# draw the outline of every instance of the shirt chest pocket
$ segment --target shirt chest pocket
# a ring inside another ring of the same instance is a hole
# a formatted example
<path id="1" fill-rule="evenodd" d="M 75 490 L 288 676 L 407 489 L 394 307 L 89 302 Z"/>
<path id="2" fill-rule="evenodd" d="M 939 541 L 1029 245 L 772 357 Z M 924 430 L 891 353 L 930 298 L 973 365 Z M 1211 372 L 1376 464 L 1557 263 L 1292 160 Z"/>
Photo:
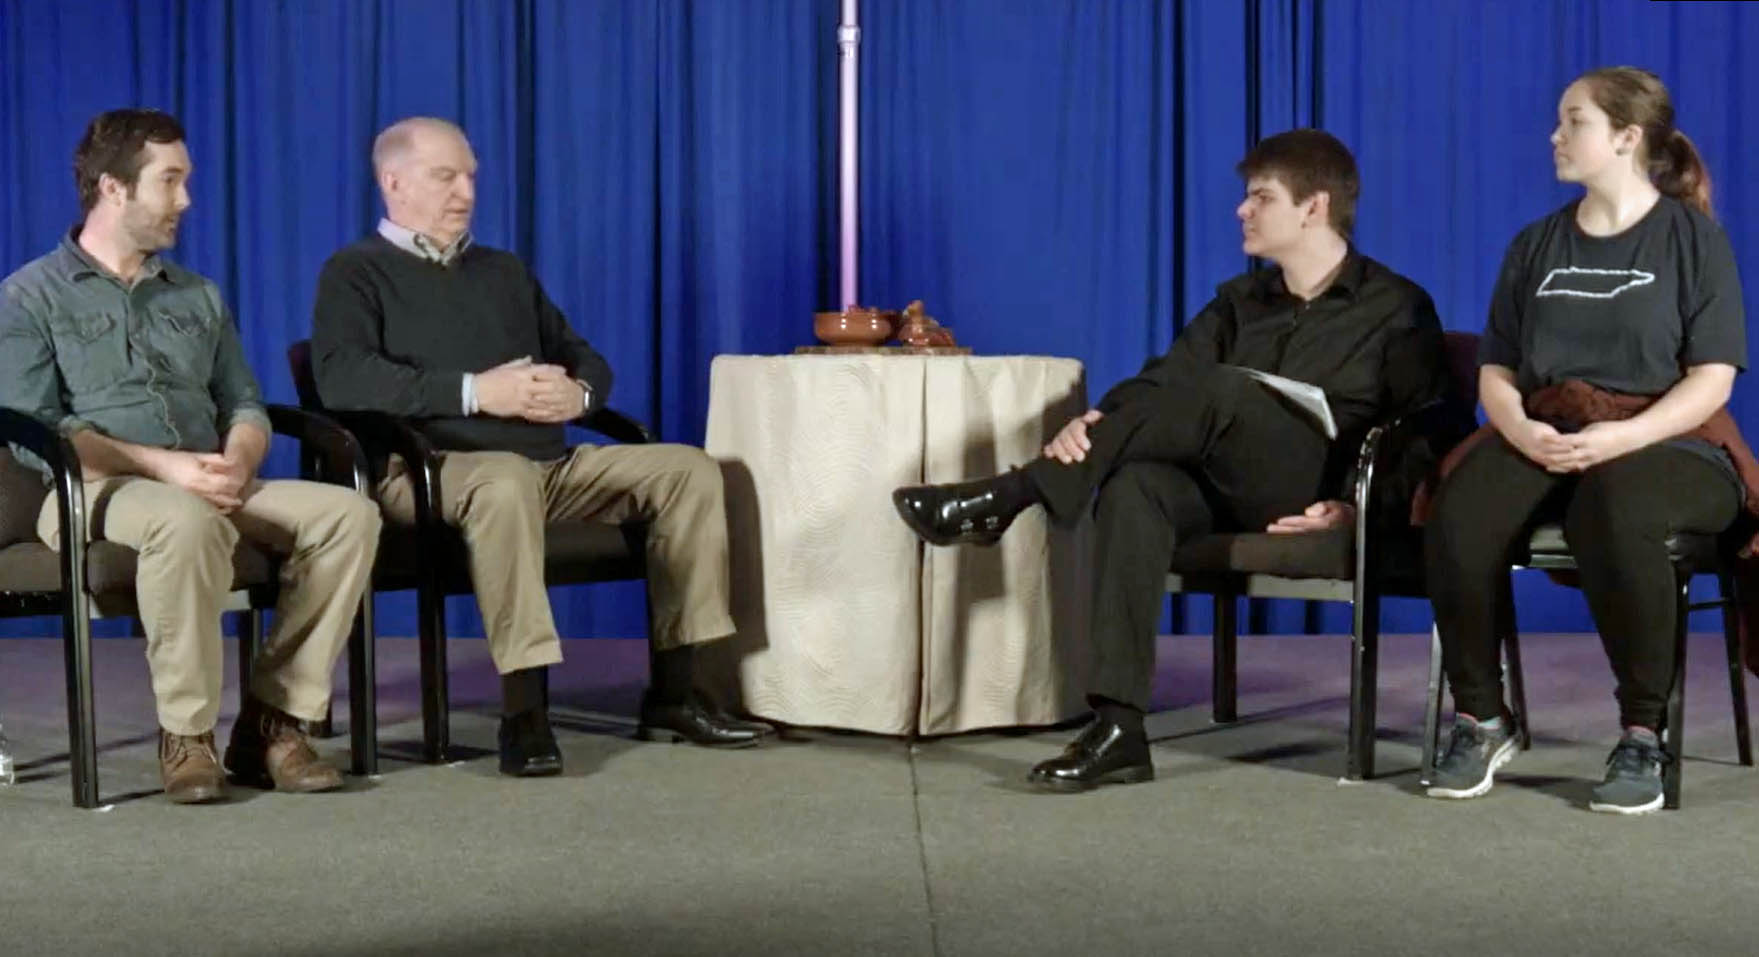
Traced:
<path id="1" fill-rule="evenodd" d="M 53 317 L 48 323 L 57 365 L 70 392 L 76 395 L 99 391 L 125 378 L 128 368 L 126 335 L 121 318 L 111 313 L 90 312 Z"/>
<path id="2" fill-rule="evenodd" d="M 154 354 L 154 364 L 164 371 L 204 388 L 212 374 L 215 342 L 209 320 L 198 313 L 173 309 L 155 308 L 149 311 L 146 326 L 146 338 Z"/>

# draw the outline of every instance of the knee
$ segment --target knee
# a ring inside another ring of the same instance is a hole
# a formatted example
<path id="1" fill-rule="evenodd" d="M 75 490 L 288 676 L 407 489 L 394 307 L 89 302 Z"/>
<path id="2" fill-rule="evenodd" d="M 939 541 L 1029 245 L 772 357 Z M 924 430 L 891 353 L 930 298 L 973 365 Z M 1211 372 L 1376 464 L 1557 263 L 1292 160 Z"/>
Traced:
<path id="1" fill-rule="evenodd" d="M 463 514 L 468 524 L 474 519 L 494 521 L 499 517 L 541 513 L 543 505 L 543 492 L 536 470 L 523 461 L 495 469 L 492 473 L 482 477 L 464 492 Z"/>
<path id="2" fill-rule="evenodd" d="M 1142 517 L 1143 511 L 1153 500 L 1146 478 L 1150 470 L 1141 463 L 1126 463 L 1115 470 L 1103 481 L 1097 492 L 1094 504 L 1095 519 L 1100 522 L 1120 518 L 1138 520 Z"/>
<path id="3" fill-rule="evenodd" d="M 706 497 L 718 500 L 723 496 L 723 481 L 719 463 L 702 449 L 692 446 L 679 445 L 669 447 L 671 451 L 666 466 L 666 471 L 675 476 L 680 495 L 696 498 Z"/>
<path id="4" fill-rule="evenodd" d="M 158 507 L 146 527 L 142 550 L 172 554 L 213 550 L 229 553 L 237 543 L 240 535 L 232 522 L 212 505 L 192 494 L 180 496 Z"/>
<path id="5" fill-rule="evenodd" d="M 1445 600 L 1463 588 L 1474 587 L 1486 575 L 1505 573 L 1507 566 L 1509 543 L 1483 533 L 1483 516 L 1466 509 L 1441 507 L 1446 503 L 1438 503 L 1438 507 L 1423 529 L 1422 550 L 1428 593 L 1432 599 Z"/>
<path id="6" fill-rule="evenodd" d="M 379 506 L 369 498 L 356 494 L 348 494 L 338 500 L 336 510 L 339 532 L 353 540 L 369 543 L 377 543 L 383 523 Z"/>

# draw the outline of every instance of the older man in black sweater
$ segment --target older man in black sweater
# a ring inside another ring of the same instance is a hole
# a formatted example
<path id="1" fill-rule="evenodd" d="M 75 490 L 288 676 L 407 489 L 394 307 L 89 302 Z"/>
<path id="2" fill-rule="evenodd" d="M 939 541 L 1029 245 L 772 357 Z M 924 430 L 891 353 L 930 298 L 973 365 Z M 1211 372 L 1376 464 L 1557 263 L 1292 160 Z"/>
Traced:
<path id="1" fill-rule="evenodd" d="M 544 525 L 549 520 L 648 521 L 647 558 L 653 627 L 652 683 L 642 703 L 640 736 L 719 746 L 753 745 L 761 730 L 705 709 L 691 687 L 691 648 L 734 632 L 727 599 L 727 547 L 719 469 L 701 450 L 679 444 L 567 448 L 562 424 L 603 405 L 613 378 L 608 364 L 569 324 L 522 261 L 510 253 L 473 244 L 468 229 L 474 205 L 475 156 L 461 130 L 444 120 L 411 117 L 386 129 L 375 141 L 372 161 L 388 210 L 376 233 L 338 252 L 322 268 L 315 310 L 312 362 L 324 405 L 338 410 L 375 410 L 410 417 L 443 452 L 443 517 L 460 528 L 469 547 L 472 579 L 503 688 L 501 771 L 516 775 L 558 774 L 562 761 L 547 719 L 542 669 L 561 660 L 560 645 L 543 583 Z M 393 457 L 377 489 L 387 519 L 414 522 L 412 487 L 402 462 Z"/>

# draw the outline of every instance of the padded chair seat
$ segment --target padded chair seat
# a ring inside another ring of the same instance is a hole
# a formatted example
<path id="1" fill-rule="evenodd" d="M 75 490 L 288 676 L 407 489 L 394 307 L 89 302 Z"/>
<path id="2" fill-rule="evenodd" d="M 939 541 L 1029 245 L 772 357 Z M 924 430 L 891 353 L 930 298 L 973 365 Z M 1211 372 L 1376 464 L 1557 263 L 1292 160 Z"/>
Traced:
<path id="1" fill-rule="evenodd" d="M 545 580 L 553 585 L 614 580 L 629 580 L 645 578 L 644 553 L 640 544 L 640 526 L 622 526 L 605 523 L 571 521 L 546 524 Z M 378 590 L 395 590 L 416 587 L 420 543 L 413 527 L 387 525 L 382 536 L 374 587 Z M 454 529 L 446 528 L 443 547 L 449 552 L 441 566 L 454 574 L 441 583 L 448 594 L 469 594 L 473 589 L 468 577 L 468 553 L 462 536 Z"/>
<path id="2" fill-rule="evenodd" d="M 1543 569 L 1574 569 L 1576 565 L 1561 525 L 1553 523 L 1540 526 L 1530 536 L 1525 553 L 1517 557 L 1516 563 L 1524 566 Z M 1710 534 L 1682 532 L 1670 535 L 1666 542 L 1671 562 L 1696 570 L 1706 570 L 1716 567 L 1718 560 L 1718 537 Z"/>
<path id="3" fill-rule="evenodd" d="M 14 544 L 0 549 L 0 582 L 6 592 L 53 592 L 61 589 L 60 561 L 57 553 L 40 542 Z M 111 542 L 93 542 L 87 548 L 87 591 L 94 595 L 133 595 L 138 554 L 134 549 Z M 276 583 L 277 563 L 267 554 L 248 544 L 240 544 L 233 555 L 233 590 Z"/>
<path id="4" fill-rule="evenodd" d="M 1175 550 L 1171 571 L 1181 574 L 1219 574 L 1230 573 L 1267 574 L 1292 578 L 1350 579 L 1354 573 L 1353 531 L 1347 528 L 1305 534 L 1285 535 L 1265 533 L 1219 533 L 1199 536 Z"/>

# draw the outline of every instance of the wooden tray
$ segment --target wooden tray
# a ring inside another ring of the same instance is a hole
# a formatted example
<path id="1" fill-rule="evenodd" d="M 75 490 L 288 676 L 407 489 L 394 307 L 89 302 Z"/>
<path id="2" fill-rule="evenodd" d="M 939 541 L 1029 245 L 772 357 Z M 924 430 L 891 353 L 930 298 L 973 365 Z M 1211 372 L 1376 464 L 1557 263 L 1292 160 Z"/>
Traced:
<path id="1" fill-rule="evenodd" d="M 799 346 L 793 352 L 797 355 L 847 355 L 851 354 L 928 356 L 941 355 L 971 355 L 971 347 L 953 346 L 926 346 L 922 347 L 902 346 L 864 346 L 858 345 L 822 346 Z"/>

